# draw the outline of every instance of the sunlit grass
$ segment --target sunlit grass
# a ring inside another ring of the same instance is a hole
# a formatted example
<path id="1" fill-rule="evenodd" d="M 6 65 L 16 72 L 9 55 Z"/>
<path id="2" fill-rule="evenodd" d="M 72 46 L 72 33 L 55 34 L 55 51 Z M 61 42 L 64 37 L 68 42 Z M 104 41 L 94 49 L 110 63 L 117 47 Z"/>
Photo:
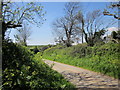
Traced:
<path id="1" fill-rule="evenodd" d="M 118 49 L 119 45 L 115 43 L 106 43 L 106 44 L 99 46 L 89 47 L 85 45 L 81 45 L 73 46 L 68 48 L 58 49 L 58 47 L 57 46 L 52 48 L 47 49 L 44 53 L 43 58 L 64 63 L 76 66 L 85 68 L 93 71 L 100 72 L 107 75 L 112 76 L 116 78 L 120 78 L 120 62 L 118 58 L 120 56 L 119 51 L 120 50 L 119 47 Z"/>

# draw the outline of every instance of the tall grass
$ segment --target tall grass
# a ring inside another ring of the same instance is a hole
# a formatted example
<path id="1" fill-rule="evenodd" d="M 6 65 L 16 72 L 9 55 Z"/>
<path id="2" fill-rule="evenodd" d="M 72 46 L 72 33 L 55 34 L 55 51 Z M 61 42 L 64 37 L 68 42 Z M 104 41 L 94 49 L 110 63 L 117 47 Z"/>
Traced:
<path id="1" fill-rule="evenodd" d="M 43 55 L 43 58 L 52 60 L 68 64 L 76 66 L 81 67 L 98 72 L 100 72 L 107 75 L 112 76 L 116 78 L 119 78 L 120 80 L 120 62 L 119 58 L 120 56 L 119 52 L 120 52 L 119 46 L 118 44 L 109 42 L 110 43 L 107 43 L 103 45 L 96 45 L 92 47 L 88 46 L 86 45 L 88 44 L 81 44 L 74 46 L 66 48 L 59 48 L 63 46 L 58 46 L 50 48 L 46 50 L 45 51 Z"/>

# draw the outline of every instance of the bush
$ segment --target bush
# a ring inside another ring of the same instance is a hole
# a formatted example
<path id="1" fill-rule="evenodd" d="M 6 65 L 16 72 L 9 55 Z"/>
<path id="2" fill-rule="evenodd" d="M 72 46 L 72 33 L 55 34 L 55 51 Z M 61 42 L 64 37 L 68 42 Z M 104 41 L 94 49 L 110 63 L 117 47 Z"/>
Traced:
<path id="1" fill-rule="evenodd" d="M 36 46 L 33 50 L 34 54 L 37 54 L 39 51 L 37 47 Z"/>
<path id="2" fill-rule="evenodd" d="M 59 49 L 56 47 L 48 49 L 44 52 L 43 57 L 44 58 L 57 61 L 64 63 L 69 64 L 76 66 L 83 67 L 87 69 L 89 69 L 95 71 L 100 72 L 104 74 L 112 76 L 116 78 L 119 78 L 120 80 L 120 63 L 119 59 L 120 55 L 119 53 L 120 51 L 119 44 L 115 43 L 112 43 L 111 42 L 104 44 L 104 43 L 97 45 L 97 44 L 92 47 L 88 46 L 85 44 L 81 44 L 74 46 L 66 48 L 60 49 Z"/>
<path id="3" fill-rule="evenodd" d="M 2 61 L 3 68 L 2 73 L 3 71 L 2 78 L 2 84 L 3 90 L 34 90 L 38 90 L 42 88 L 49 88 L 53 89 L 58 88 L 74 88 L 74 86 L 70 83 L 65 80 L 60 74 L 53 70 L 47 65 L 42 61 L 40 60 L 41 58 L 41 56 L 38 56 L 39 53 L 34 56 L 35 55 L 26 48 L 27 47 L 22 47 L 11 42 L 5 41 L 3 43 L 3 63 Z"/>

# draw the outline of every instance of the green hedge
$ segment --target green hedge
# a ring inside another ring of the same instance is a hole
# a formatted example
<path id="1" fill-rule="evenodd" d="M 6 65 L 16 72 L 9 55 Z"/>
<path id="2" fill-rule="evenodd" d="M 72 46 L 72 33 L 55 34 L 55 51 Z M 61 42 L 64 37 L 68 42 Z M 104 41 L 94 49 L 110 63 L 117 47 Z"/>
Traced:
<path id="1" fill-rule="evenodd" d="M 119 44 L 115 43 L 110 43 L 112 42 L 101 45 L 96 45 L 92 47 L 88 46 L 86 45 L 88 44 L 81 44 L 70 47 L 66 48 L 68 47 L 62 49 L 58 49 L 58 47 L 53 47 L 49 49 L 47 49 L 44 53 L 43 58 L 52 60 L 68 64 L 81 67 L 92 70 L 98 72 L 100 72 L 104 74 L 112 76 L 116 78 L 119 78 L 120 80 L 120 58 L 119 60 L 120 55 L 119 53 L 120 51 Z"/>
<path id="2" fill-rule="evenodd" d="M 43 88 L 53 88 L 51 89 L 60 88 L 74 88 L 74 86 L 70 83 L 65 80 L 60 74 L 53 70 L 47 65 L 42 61 L 41 62 L 41 58 L 37 53 L 34 57 L 34 54 L 31 52 L 25 47 L 20 46 L 13 43 L 9 41 L 4 41 L 3 44 L 3 49 L 2 56 L 3 54 L 3 59 L 2 66 L 3 64 L 2 77 L 2 89 L 5 90 L 35 90 L 39 90 Z"/>

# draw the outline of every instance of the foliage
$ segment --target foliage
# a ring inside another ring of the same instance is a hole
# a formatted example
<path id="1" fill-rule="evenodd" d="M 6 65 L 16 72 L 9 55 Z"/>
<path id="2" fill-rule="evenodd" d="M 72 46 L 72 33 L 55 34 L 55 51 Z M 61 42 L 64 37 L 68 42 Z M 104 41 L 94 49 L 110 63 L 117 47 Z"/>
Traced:
<path id="1" fill-rule="evenodd" d="M 86 43 L 66 48 L 60 48 L 58 49 L 57 47 L 53 47 L 48 49 L 44 52 L 43 58 L 44 58 L 60 62 L 72 65 L 81 67 L 95 71 L 100 72 L 104 74 L 112 76 L 116 78 L 119 78 L 120 80 L 120 63 L 119 58 L 120 56 L 119 51 L 120 53 L 119 45 L 116 43 L 112 43 L 110 42 L 105 44 L 101 43 L 99 46 L 98 43 L 92 47 L 91 46 L 87 46 L 87 44 Z"/>
<path id="2" fill-rule="evenodd" d="M 47 65 L 42 61 L 41 60 L 41 56 L 38 55 L 39 53 L 34 56 L 34 54 L 29 50 L 25 47 L 22 47 L 13 43 L 10 41 L 4 41 L 3 44 L 3 65 L 3 74 L 2 78 L 3 90 L 34 90 L 38 90 L 42 88 L 49 88 L 53 89 L 60 88 L 60 89 L 67 88 L 74 88 L 74 86 L 70 83 L 65 80 L 60 74 L 53 70 Z"/>
<path id="3" fill-rule="evenodd" d="M 41 52 L 42 53 L 47 49 L 51 47 L 54 47 L 56 45 L 40 45 L 36 46 L 27 46 L 27 48 L 34 52 L 36 55 L 37 52 Z"/>
<path id="4" fill-rule="evenodd" d="M 116 38 L 117 34 L 114 30 L 111 34 L 112 38 L 114 39 L 118 38 L 117 37 Z"/>
<path id="5" fill-rule="evenodd" d="M 33 51 L 34 54 L 37 54 L 39 51 L 36 45 L 33 49 L 29 49 L 32 51 Z"/>
<path id="6" fill-rule="evenodd" d="M 22 2 L 16 3 L 18 2 L 5 1 L 7 2 L 2 2 L 2 18 L 3 16 L 2 21 L 2 27 L 3 25 L 2 30 L 3 38 L 4 40 L 5 33 L 9 28 L 13 28 L 22 27 L 23 20 L 24 21 L 25 21 L 29 23 L 36 24 L 38 26 L 40 26 L 43 22 L 45 20 L 44 18 L 45 12 L 43 11 L 43 7 L 40 3 L 36 2 Z"/>
<path id="7" fill-rule="evenodd" d="M 93 42 L 95 46 L 96 43 L 100 43 L 101 42 L 102 43 L 104 39 L 103 39 L 100 37 L 104 35 L 106 31 L 103 29 L 99 31 L 94 33 L 94 37 Z"/>
<path id="8" fill-rule="evenodd" d="M 119 43 L 120 41 L 120 31 L 112 31 L 111 36 L 113 39 Z"/>

